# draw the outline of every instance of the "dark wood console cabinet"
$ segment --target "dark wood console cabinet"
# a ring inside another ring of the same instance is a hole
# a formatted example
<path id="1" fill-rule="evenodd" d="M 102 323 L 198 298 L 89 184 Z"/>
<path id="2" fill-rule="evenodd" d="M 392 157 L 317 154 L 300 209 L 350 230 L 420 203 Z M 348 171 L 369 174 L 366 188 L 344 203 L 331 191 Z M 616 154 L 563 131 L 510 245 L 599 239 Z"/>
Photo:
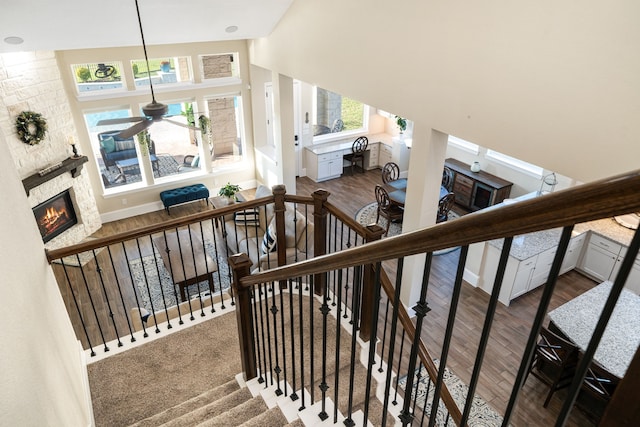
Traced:
<path id="1" fill-rule="evenodd" d="M 483 171 L 477 172 L 472 172 L 469 165 L 454 159 L 450 158 L 445 160 L 445 166 L 449 167 L 454 173 L 454 179 L 453 190 L 456 204 L 472 211 L 482 209 L 501 202 L 509 196 L 513 183 Z"/>

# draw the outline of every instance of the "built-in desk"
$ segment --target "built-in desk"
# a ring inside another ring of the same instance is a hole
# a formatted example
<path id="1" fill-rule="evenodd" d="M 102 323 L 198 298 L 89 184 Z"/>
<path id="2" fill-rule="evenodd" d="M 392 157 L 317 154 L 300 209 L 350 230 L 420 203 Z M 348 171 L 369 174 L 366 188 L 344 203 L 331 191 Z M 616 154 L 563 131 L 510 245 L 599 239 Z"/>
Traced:
<path id="1" fill-rule="evenodd" d="M 343 155 L 351 153 L 352 144 L 357 137 L 352 137 L 329 142 L 317 144 L 305 147 L 305 165 L 308 177 L 318 182 L 339 177 L 343 172 Z M 395 141 L 391 135 L 385 134 L 364 135 L 368 137 L 368 146 L 365 155 L 365 168 L 370 169 L 378 167 L 389 161 L 394 161 L 398 162 L 404 158 L 408 158 L 408 149 L 405 144 Z M 408 159 L 406 163 L 408 168 Z"/>

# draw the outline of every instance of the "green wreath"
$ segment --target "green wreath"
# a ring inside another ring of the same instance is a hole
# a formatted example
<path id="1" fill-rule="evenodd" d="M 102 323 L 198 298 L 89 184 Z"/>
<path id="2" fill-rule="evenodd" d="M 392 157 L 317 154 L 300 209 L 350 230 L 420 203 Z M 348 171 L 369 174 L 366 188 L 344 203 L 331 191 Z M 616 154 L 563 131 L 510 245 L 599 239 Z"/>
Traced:
<path id="1" fill-rule="evenodd" d="M 47 125 L 46 121 L 41 114 L 29 111 L 23 111 L 16 119 L 16 128 L 19 138 L 25 143 L 31 145 L 39 144 L 44 139 L 47 129 Z"/>

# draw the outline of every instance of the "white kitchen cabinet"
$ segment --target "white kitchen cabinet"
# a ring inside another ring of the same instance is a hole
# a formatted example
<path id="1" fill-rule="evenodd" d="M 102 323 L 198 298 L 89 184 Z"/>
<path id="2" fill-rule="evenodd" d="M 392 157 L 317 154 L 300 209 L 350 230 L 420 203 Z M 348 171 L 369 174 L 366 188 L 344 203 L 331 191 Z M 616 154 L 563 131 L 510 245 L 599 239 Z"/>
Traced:
<path id="1" fill-rule="evenodd" d="M 534 273 L 532 277 L 527 291 L 533 290 L 533 289 L 546 283 L 554 260 L 557 249 L 558 248 L 554 247 L 543 252 L 538 255 L 534 269 Z"/>
<path id="2" fill-rule="evenodd" d="M 608 280 L 614 281 L 618 273 L 625 255 L 627 251 L 627 247 L 607 238 L 595 233 L 590 233 L 588 244 L 580 265 L 579 270 L 595 280 L 602 281 Z M 636 258 L 625 285 L 626 288 L 640 295 L 640 260 Z"/>
<path id="3" fill-rule="evenodd" d="M 511 300 L 525 293 L 529 290 L 538 257 L 538 255 L 533 256 L 523 260 L 520 260 L 510 255 L 507 262 L 503 281 L 499 297 L 499 301 L 508 306 Z M 491 244 L 487 244 L 486 249 L 482 277 L 482 283 L 481 288 L 490 294 L 493 287 L 500 257 L 501 250 Z"/>
<path id="4" fill-rule="evenodd" d="M 587 233 L 583 233 L 571 238 L 570 242 L 566 253 L 563 260 L 560 271 L 560 275 L 574 269 L 577 265 L 586 239 Z"/>
<path id="5" fill-rule="evenodd" d="M 633 265 L 624 287 L 630 290 L 639 295 L 640 295 L 640 259 L 636 258 Z M 621 266 L 622 262 L 627 251 L 627 247 L 622 247 L 613 267 L 609 280 L 613 281 L 616 278 Z"/>
<path id="6" fill-rule="evenodd" d="M 529 291 L 531 282 L 534 275 L 537 258 L 536 256 L 520 262 L 515 261 L 517 265 L 514 277 L 511 286 L 511 291 L 509 297 L 509 301 Z M 508 288 L 509 283 L 506 281 L 507 277 L 505 274 L 505 280 L 502 286 Z M 510 257 L 509 261 L 516 260 Z"/>
<path id="7" fill-rule="evenodd" d="M 595 233 L 591 233 L 589 239 L 585 253 L 580 266 L 580 270 L 596 280 L 602 281 L 609 280 L 622 246 L 621 245 Z"/>
<path id="8" fill-rule="evenodd" d="M 379 158 L 378 160 L 381 167 L 385 165 L 386 163 L 394 161 L 393 160 L 393 151 L 392 147 L 386 144 L 380 142 L 379 147 Z"/>

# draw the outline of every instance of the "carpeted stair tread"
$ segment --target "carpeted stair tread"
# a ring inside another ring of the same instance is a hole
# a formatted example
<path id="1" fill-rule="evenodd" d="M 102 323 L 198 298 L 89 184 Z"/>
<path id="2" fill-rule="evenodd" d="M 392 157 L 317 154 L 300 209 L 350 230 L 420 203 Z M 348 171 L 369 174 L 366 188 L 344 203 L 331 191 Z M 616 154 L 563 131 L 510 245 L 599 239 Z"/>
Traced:
<path id="1" fill-rule="evenodd" d="M 297 419 L 286 425 L 283 427 L 305 427 L 304 423 L 299 419 Z"/>
<path id="2" fill-rule="evenodd" d="M 288 421 L 280 409 L 276 406 L 261 414 L 252 418 L 240 425 L 240 427 L 247 427 L 284 426 L 288 425 Z"/>
<path id="3" fill-rule="evenodd" d="M 232 411 L 241 406 L 248 401 L 252 399 L 252 395 L 248 388 L 244 387 L 235 391 L 228 395 L 194 410 L 179 417 L 169 421 L 162 426 L 167 427 L 181 427 L 198 425 L 205 421 L 216 417 L 229 411 Z"/>
<path id="4" fill-rule="evenodd" d="M 258 395 L 258 396 L 252 398 L 215 417 L 209 418 L 196 426 L 198 427 L 226 427 L 239 426 L 243 423 L 268 411 L 268 408 L 262 397 Z"/>
<path id="5" fill-rule="evenodd" d="M 240 389 L 238 382 L 234 379 L 226 383 L 205 392 L 186 401 L 165 410 L 159 413 L 133 424 L 131 427 L 151 427 L 160 425 L 195 410 L 224 397 Z"/>

